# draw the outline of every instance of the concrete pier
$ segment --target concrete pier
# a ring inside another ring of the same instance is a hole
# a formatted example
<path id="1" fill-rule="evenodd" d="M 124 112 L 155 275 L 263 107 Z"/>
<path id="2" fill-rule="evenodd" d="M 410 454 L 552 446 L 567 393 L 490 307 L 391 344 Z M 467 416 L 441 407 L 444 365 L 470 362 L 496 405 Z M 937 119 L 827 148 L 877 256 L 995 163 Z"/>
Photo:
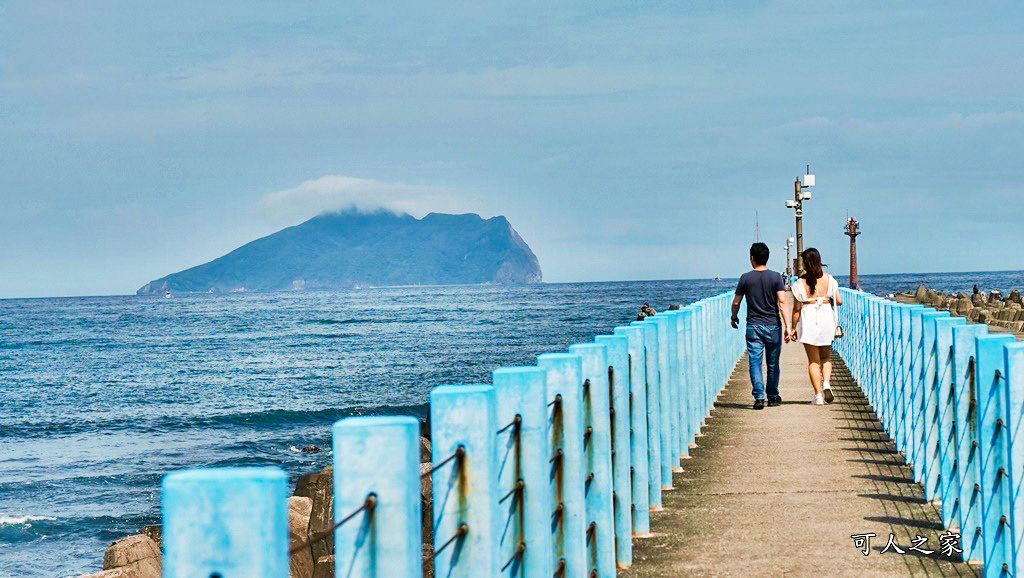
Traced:
<path id="1" fill-rule="evenodd" d="M 787 344 L 782 349 L 780 392 L 784 400 L 782 406 L 753 410 L 745 356 L 733 372 L 729 384 L 718 399 L 697 446 L 674 481 L 675 490 L 663 493 L 664 511 L 651 513 L 652 537 L 634 540 L 634 565 L 618 575 L 624 577 L 705 576 L 974 576 L 981 569 L 942 554 L 939 537 L 944 533 L 938 504 L 925 501 L 922 486 L 913 482 L 913 473 L 882 429 L 870 407 L 838 356 L 834 356 L 833 389 L 837 400 L 828 406 L 810 406 L 811 391 L 802 344 Z M 874 533 L 866 557 L 851 535 Z M 919 536 L 928 538 L 919 548 L 934 551 L 927 555 L 911 550 Z M 891 533 L 903 554 L 885 550 Z"/>

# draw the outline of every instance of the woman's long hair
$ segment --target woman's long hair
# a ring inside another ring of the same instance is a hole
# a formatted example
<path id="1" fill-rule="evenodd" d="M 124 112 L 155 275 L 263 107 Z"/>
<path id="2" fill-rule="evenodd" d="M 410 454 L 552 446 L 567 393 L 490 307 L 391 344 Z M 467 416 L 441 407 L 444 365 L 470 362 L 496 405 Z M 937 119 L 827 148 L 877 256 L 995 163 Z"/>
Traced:
<path id="1" fill-rule="evenodd" d="M 813 295 L 815 290 L 816 281 L 823 276 L 822 264 L 820 254 L 816 248 L 808 248 L 801 253 L 801 256 L 805 273 L 802 277 L 807 283 L 809 291 L 809 295 Z"/>

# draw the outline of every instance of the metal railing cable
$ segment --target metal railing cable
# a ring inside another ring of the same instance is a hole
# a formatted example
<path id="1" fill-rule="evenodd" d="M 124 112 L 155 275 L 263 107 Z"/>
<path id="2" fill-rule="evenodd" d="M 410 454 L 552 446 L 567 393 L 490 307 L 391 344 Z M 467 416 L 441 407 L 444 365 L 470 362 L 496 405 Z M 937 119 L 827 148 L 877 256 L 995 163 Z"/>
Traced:
<path id="1" fill-rule="evenodd" d="M 454 453 L 444 460 L 440 462 L 430 470 L 420 475 L 421 479 L 431 475 L 448 463 L 454 460 L 462 460 L 466 453 L 465 447 L 463 445 L 459 445 Z"/>
<path id="2" fill-rule="evenodd" d="M 361 506 L 349 514 L 330 528 L 317 533 L 310 537 L 304 542 L 290 549 L 289 555 L 293 555 L 312 545 L 321 541 L 332 535 L 334 531 L 353 519 L 361 512 L 366 511 L 368 515 L 372 515 L 375 509 L 377 502 L 377 497 L 375 493 L 369 493 Z"/>

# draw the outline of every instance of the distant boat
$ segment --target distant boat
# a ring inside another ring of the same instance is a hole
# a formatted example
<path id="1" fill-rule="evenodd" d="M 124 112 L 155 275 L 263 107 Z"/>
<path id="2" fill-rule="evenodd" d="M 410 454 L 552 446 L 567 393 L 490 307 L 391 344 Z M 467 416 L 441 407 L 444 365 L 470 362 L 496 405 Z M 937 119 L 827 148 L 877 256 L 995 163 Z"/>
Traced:
<path id="1" fill-rule="evenodd" d="M 168 288 L 166 291 L 165 289 L 164 297 L 166 298 L 170 298 L 172 295 L 170 290 Z"/>
<path id="2" fill-rule="evenodd" d="M 722 279 L 721 277 L 717 276 L 716 276 L 711 280 L 716 281 L 721 281 Z"/>

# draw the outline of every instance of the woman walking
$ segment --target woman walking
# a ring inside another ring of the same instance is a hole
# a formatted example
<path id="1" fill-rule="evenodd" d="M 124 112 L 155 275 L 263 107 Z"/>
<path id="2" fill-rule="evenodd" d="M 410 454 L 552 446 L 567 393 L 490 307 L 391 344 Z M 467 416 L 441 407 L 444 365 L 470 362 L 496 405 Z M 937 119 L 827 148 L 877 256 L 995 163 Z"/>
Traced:
<path id="1" fill-rule="evenodd" d="M 836 336 L 837 328 L 836 315 L 834 307 L 843 304 L 837 281 L 830 275 L 823 272 L 820 254 L 815 248 L 807 248 L 801 255 L 805 274 L 793 285 L 794 303 L 791 332 L 804 346 L 808 361 L 808 370 L 814 393 L 811 403 L 817 405 L 831 403 L 834 399 L 830 386 L 832 367 L 831 358 L 832 344 Z"/>

